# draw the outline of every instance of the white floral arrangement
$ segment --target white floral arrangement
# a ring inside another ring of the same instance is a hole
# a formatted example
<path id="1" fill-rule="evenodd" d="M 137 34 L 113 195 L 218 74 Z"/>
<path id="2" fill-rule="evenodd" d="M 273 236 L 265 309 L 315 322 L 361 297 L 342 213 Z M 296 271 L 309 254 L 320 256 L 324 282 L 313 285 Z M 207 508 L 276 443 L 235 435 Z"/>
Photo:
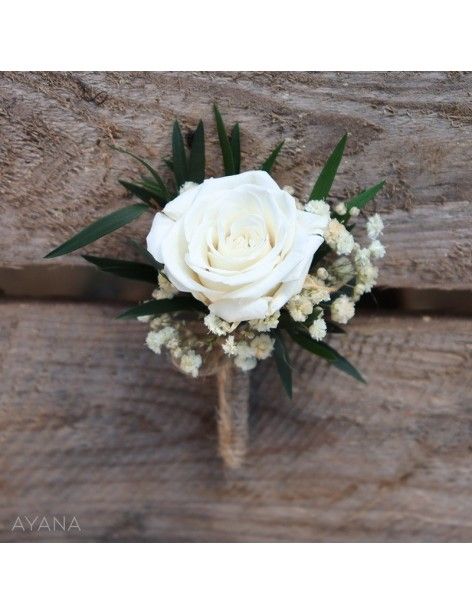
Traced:
<path id="1" fill-rule="evenodd" d="M 285 342 L 289 339 L 362 382 L 360 372 L 325 341 L 330 334 L 344 333 L 343 327 L 354 317 L 356 302 L 373 288 L 378 275 L 377 261 L 386 254 L 380 238 L 384 226 L 378 213 L 368 217 L 365 225 L 367 240 L 361 244 L 353 232 L 366 204 L 373 199 L 383 186 L 381 182 L 344 202 L 332 203 L 329 194 L 346 145 L 347 135 L 343 136 L 328 159 L 307 199 L 298 198 L 291 186 L 279 187 L 270 174 L 284 142 L 277 146 L 258 170 L 241 171 L 240 130 L 236 123 L 229 136 L 216 105 L 214 110 L 225 175 L 218 178 L 205 178 L 204 126 L 201 120 L 188 143 L 188 153 L 178 121 L 174 124 L 172 140 L 172 159 L 164 161 L 174 177 L 170 185 L 145 159 L 115 147 L 142 163 L 148 174 L 136 182 L 120 181 L 138 201 L 98 220 L 48 254 L 47 258 L 60 256 L 85 246 L 146 213 L 154 214 L 146 248 L 134 242 L 144 261 L 138 262 L 86 255 L 84 259 L 105 271 L 128 278 L 149 282 L 154 288 L 149 299 L 121 314 L 121 318 L 135 318 L 150 325 L 145 344 L 158 355 L 167 350 L 178 369 L 196 378 L 216 356 L 230 361 L 241 371 L 250 371 L 261 361 L 273 356 L 287 395 L 292 396 L 292 368 Z"/>

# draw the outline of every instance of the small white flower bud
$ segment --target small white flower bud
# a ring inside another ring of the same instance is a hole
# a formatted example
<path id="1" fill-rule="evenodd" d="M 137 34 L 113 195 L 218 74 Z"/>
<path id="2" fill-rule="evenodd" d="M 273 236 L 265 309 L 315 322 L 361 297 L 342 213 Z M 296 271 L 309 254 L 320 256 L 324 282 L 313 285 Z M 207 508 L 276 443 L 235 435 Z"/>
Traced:
<path id="1" fill-rule="evenodd" d="M 378 259 L 380 259 L 384 257 L 386 252 L 385 249 L 383 245 L 380 241 L 376 239 L 371 244 L 369 248 L 369 251 L 373 258 Z"/>
<path id="2" fill-rule="evenodd" d="M 325 217 L 330 215 L 330 207 L 325 201 L 321 200 L 310 200 L 305 206 L 305 210 L 310 213 L 313 213 L 318 215 L 325 216 Z"/>
<path id="3" fill-rule="evenodd" d="M 210 332 L 216 335 L 220 336 L 225 335 L 230 332 L 234 329 L 234 325 L 231 323 L 226 322 L 226 321 L 212 313 L 211 313 L 204 317 L 204 323 Z"/>
<path id="4" fill-rule="evenodd" d="M 231 334 L 226 339 L 222 346 L 223 352 L 227 355 L 231 356 L 235 356 L 237 354 L 237 350 L 234 338 Z"/>
<path id="5" fill-rule="evenodd" d="M 272 353 L 274 345 L 274 341 L 268 334 L 262 334 L 257 336 L 252 340 L 250 345 L 254 352 L 256 359 L 262 360 L 268 357 Z"/>
<path id="6" fill-rule="evenodd" d="M 370 239 L 373 240 L 377 239 L 382 233 L 384 226 L 380 214 L 375 214 L 368 218 L 367 227 L 367 233 Z"/>
<path id="7" fill-rule="evenodd" d="M 341 202 L 337 204 L 336 204 L 333 209 L 334 209 L 335 213 L 341 216 L 343 216 L 346 214 L 347 210 L 345 203 Z"/>
<path id="8" fill-rule="evenodd" d="M 150 331 L 146 338 L 146 343 L 149 348 L 150 349 L 157 354 L 161 354 L 161 348 L 166 344 L 177 334 L 175 329 L 171 326 L 167 326 L 158 331 Z"/>
<path id="9" fill-rule="evenodd" d="M 310 335 L 313 339 L 318 341 L 323 339 L 327 333 L 327 328 L 326 323 L 323 318 L 317 318 L 308 329 Z"/>
<path id="10" fill-rule="evenodd" d="M 152 297 L 157 300 L 169 299 L 179 292 L 171 283 L 166 276 L 159 272 L 158 277 L 158 288 L 152 292 Z"/>
<path id="11" fill-rule="evenodd" d="M 181 187 L 179 191 L 179 194 L 181 194 L 197 187 L 198 187 L 198 184 L 194 182 L 188 181 L 181 186 Z"/>
<path id="12" fill-rule="evenodd" d="M 249 325 L 255 330 L 259 332 L 266 332 L 272 329 L 277 327 L 280 316 L 280 311 L 277 311 L 263 319 L 253 320 L 249 320 Z"/>
<path id="13" fill-rule="evenodd" d="M 354 316 L 355 310 L 354 304 L 352 300 L 345 295 L 342 295 L 334 301 L 331 306 L 331 317 L 333 321 L 338 323 L 345 324 Z"/>
<path id="14" fill-rule="evenodd" d="M 313 309 L 313 305 L 311 301 L 305 296 L 298 294 L 291 298 L 287 304 L 287 308 L 293 320 L 300 322 L 305 321 L 307 317 L 311 313 Z"/>
<path id="15" fill-rule="evenodd" d="M 190 374 L 192 377 L 197 378 L 199 369 L 202 364 L 202 360 L 201 356 L 197 354 L 194 350 L 189 350 L 184 354 L 183 354 L 180 360 L 180 367 L 185 373 Z"/>

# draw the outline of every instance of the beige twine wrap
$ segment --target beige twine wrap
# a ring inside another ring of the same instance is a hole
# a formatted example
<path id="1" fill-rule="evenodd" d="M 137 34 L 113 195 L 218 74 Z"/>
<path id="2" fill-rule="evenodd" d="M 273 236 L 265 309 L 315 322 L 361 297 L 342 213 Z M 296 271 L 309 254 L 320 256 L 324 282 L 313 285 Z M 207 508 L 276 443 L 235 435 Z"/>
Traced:
<path id="1" fill-rule="evenodd" d="M 221 348 L 215 349 L 205 356 L 204 366 L 200 371 L 200 377 L 216 377 L 218 396 L 218 403 L 216 411 L 218 436 L 218 451 L 226 467 L 232 469 L 237 469 L 243 464 L 248 445 L 248 424 L 250 377 L 248 372 L 244 372 L 234 366 L 233 361 L 222 353 Z M 190 326 L 198 332 L 198 324 L 190 322 Z M 172 360 L 174 366 L 181 371 L 178 362 Z"/>
<path id="2" fill-rule="evenodd" d="M 237 470 L 243 464 L 247 450 L 248 436 L 249 379 L 249 374 L 236 368 L 230 360 L 223 360 L 216 373 L 218 393 L 217 421 L 218 433 L 218 451 L 226 467 Z"/>

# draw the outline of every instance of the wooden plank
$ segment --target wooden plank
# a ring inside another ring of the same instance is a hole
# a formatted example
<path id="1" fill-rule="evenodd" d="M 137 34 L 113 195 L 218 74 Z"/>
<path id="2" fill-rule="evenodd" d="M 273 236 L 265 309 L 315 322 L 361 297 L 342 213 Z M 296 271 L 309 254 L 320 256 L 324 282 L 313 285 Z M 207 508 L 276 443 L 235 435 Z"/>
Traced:
<path id="1" fill-rule="evenodd" d="M 6 303 L 0 309 L 1 396 L 0 401 L 0 539 L 5 540 L 114 540 L 295 541 L 471 541 L 472 537 L 472 414 L 472 324 L 471 319 L 369 316 L 359 317 L 346 336 L 337 336 L 338 347 L 367 375 L 369 386 L 360 385 L 303 352 L 291 351 L 296 370 L 294 403 L 286 402 L 272 365 L 264 364 L 254 373 L 251 398 L 250 453 L 244 470 L 226 476 L 216 455 L 214 412 L 216 398 L 212 381 L 187 379 L 172 370 L 165 361 L 143 348 L 145 325 L 112 320 L 117 307 L 74 303 Z M 83 531 L 26 533 L 10 530 L 17 515 L 75 515 Z"/>
<path id="2" fill-rule="evenodd" d="M 342 198 L 385 177 L 388 186 L 378 199 L 378 210 L 386 214 L 388 255 L 379 281 L 390 287 L 472 288 L 471 172 L 472 73 L 4 73 L 0 75 L 0 209 L 2 220 L 2 266 L 38 263 L 47 251 L 90 221 L 128 201 L 116 179 L 133 175 L 138 166 L 108 147 L 113 142 L 156 160 L 169 153 L 170 127 L 176 114 L 191 129 L 202 116 L 207 122 L 209 174 L 221 172 L 210 105 L 218 100 L 228 122 L 241 121 L 244 168 L 260 162 L 275 143 L 285 137 L 286 147 L 275 175 L 281 184 L 292 183 L 305 195 L 331 148 L 345 129 L 352 133 L 346 158 L 334 187 L 334 196 Z M 150 221 L 143 219 L 118 236 L 103 240 L 93 251 L 124 254 L 123 235 L 145 236 Z M 61 259 L 58 263 L 80 263 L 78 256 Z"/>

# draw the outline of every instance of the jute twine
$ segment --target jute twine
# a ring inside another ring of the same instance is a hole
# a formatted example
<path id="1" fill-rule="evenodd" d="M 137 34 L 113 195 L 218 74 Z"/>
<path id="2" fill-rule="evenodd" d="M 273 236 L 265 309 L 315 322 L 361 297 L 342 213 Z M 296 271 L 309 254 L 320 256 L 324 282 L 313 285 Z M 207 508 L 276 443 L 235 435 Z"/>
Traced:
<path id="1" fill-rule="evenodd" d="M 248 418 L 249 396 L 249 375 L 234 367 L 230 360 L 224 360 L 216 375 L 218 392 L 217 421 L 218 431 L 218 451 L 226 467 L 233 469 L 241 467 L 245 458 L 248 442 Z"/>
<path id="2" fill-rule="evenodd" d="M 249 374 L 235 367 L 230 359 L 215 351 L 206 357 L 206 367 L 200 372 L 202 377 L 215 377 L 218 395 L 218 402 L 216 411 L 218 438 L 218 452 L 224 463 L 225 467 L 232 469 L 240 468 L 244 461 L 248 445 L 248 421 L 250 381 Z M 180 370 L 178 364 L 173 364 Z"/>

